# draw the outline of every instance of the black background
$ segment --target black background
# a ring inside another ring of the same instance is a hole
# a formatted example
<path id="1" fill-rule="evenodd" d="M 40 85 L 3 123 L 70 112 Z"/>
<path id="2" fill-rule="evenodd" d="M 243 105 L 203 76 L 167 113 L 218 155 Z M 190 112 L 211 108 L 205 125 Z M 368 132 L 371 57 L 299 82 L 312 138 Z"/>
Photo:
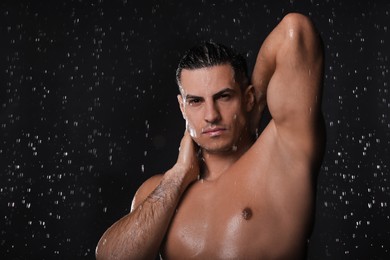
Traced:
<path id="1" fill-rule="evenodd" d="M 308 259 L 390 259 L 390 226 L 389 141 L 390 137 L 389 56 L 390 4 L 386 1 L 340 1 L 336 0 L 288 1 L 237 1 L 233 0 L 173 1 L 157 1 L 107 0 L 93 1 L 75 0 L 71 1 L 2 1 L 0 17 L 0 170 L 0 252 L 3 259 L 62 259 L 93 258 L 96 243 L 106 228 L 129 211 L 132 197 L 140 184 L 153 174 L 164 172 L 175 162 L 179 141 L 185 127 L 176 102 L 177 87 L 174 80 L 176 64 L 183 51 L 202 40 L 212 40 L 233 46 L 245 55 L 251 69 L 261 42 L 286 13 L 297 10 L 311 17 L 323 38 L 326 55 L 323 107 L 327 131 L 327 150 L 318 181 L 316 220 L 308 255 Z"/>

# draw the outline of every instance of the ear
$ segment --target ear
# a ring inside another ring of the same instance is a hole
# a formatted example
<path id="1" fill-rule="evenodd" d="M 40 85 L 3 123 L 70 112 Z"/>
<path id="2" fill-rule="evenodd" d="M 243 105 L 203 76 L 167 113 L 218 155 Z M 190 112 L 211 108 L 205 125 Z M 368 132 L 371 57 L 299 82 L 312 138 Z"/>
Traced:
<path id="1" fill-rule="evenodd" d="M 184 106 L 184 102 L 183 98 L 181 94 L 178 94 L 177 97 L 179 105 L 183 118 L 186 119 Z"/>
<path id="2" fill-rule="evenodd" d="M 245 103 L 246 111 L 249 112 L 254 108 L 255 102 L 255 90 L 253 85 L 249 85 L 246 89 L 244 95 L 245 99 Z"/>

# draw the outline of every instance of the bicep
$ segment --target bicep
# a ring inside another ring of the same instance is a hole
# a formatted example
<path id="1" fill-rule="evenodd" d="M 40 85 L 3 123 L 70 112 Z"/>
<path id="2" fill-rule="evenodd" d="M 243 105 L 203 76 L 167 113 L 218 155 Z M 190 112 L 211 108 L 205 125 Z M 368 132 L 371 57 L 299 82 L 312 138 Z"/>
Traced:
<path id="1" fill-rule="evenodd" d="M 317 118 L 321 112 L 321 98 L 322 94 L 321 81 L 321 74 L 317 68 L 313 67 L 318 65 L 311 67 L 299 69 L 289 68 L 284 68 L 288 66 L 282 65 L 275 72 L 269 83 L 267 95 L 267 103 L 272 117 L 275 121 L 276 127 L 291 127 L 292 129 L 303 130 L 308 127 L 312 126 L 312 124 Z"/>
<path id="2" fill-rule="evenodd" d="M 305 161 L 316 161 L 317 156 L 322 153 L 323 143 L 324 128 L 321 110 L 321 87 L 318 79 L 306 79 L 307 76 L 297 72 L 295 76 L 288 77 L 289 73 L 284 73 L 280 69 L 271 80 L 267 97 L 269 110 L 271 114 L 274 127 L 280 146 L 289 153 L 294 154 L 294 158 Z"/>
<path id="3" fill-rule="evenodd" d="M 275 57 L 276 61 L 275 70 L 269 82 L 267 93 L 267 103 L 272 117 L 279 135 L 283 136 L 287 140 L 296 140 L 298 146 L 304 145 L 313 141 L 318 133 L 318 123 L 321 117 L 321 104 L 323 61 L 323 55 L 320 40 L 314 29 L 313 25 L 306 19 L 302 20 L 302 17 L 293 17 L 297 20 L 287 21 L 285 27 L 284 34 L 280 35 L 284 40 Z"/>

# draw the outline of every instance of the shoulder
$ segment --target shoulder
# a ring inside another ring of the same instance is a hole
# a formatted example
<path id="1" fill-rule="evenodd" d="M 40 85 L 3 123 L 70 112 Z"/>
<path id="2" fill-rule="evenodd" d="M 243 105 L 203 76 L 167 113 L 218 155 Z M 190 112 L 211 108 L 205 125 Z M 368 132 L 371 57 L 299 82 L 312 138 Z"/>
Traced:
<path id="1" fill-rule="evenodd" d="M 148 197 L 159 184 L 161 180 L 164 175 L 162 174 L 158 174 L 153 176 L 148 179 L 140 186 L 135 195 L 133 199 L 131 207 L 131 211 L 132 211 Z"/>

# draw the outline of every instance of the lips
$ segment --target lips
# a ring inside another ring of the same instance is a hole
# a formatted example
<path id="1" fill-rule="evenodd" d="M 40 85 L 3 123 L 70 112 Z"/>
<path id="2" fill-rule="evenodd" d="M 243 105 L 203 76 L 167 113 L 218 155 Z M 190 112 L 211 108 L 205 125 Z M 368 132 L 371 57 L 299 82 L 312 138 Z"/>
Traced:
<path id="1" fill-rule="evenodd" d="M 202 130 L 202 134 L 212 136 L 217 136 L 221 135 L 225 130 L 226 132 L 226 128 L 218 126 L 210 126 L 212 127 L 207 127 L 203 129 Z"/>

